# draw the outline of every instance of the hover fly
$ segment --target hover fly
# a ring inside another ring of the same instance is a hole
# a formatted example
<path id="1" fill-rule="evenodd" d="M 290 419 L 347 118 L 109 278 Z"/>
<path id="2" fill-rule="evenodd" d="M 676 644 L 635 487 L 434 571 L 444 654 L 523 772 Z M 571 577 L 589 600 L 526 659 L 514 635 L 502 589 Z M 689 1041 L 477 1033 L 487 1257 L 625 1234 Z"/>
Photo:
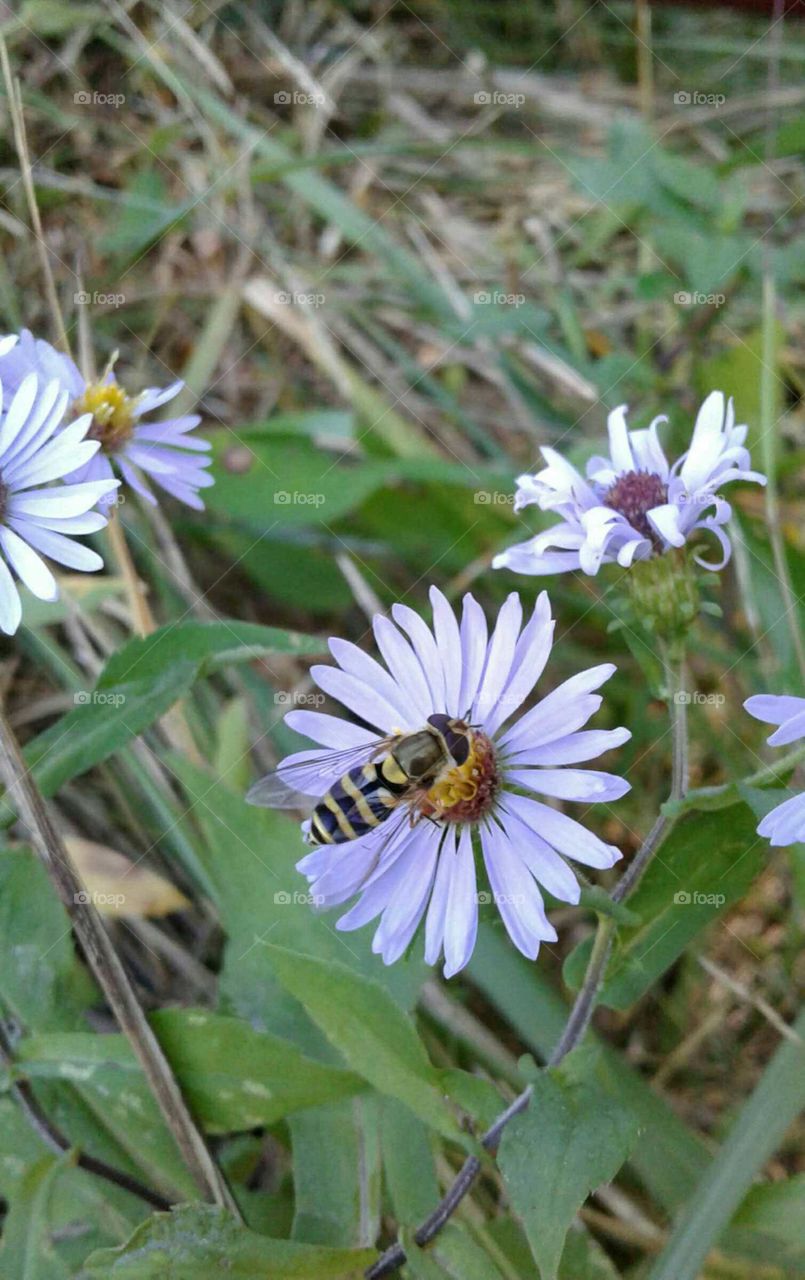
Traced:
<path id="1" fill-rule="evenodd" d="M 473 729 L 464 721 L 439 712 L 429 716 L 423 730 L 399 734 L 342 751 L 311 752 L 307 759 L 272 772 L 256 783 L 246 795 L 249 803 L 274 808 L 310 808 L 310 798 L 305 792 L 319 792 L 329 782 L 329 789 L 315 803 L 307 839 L 314 845 L 343 843 L 357 839 L 382 823 L 400 804 L 423 798 L 444 772 L 466 764 L 472 748 Z"/>

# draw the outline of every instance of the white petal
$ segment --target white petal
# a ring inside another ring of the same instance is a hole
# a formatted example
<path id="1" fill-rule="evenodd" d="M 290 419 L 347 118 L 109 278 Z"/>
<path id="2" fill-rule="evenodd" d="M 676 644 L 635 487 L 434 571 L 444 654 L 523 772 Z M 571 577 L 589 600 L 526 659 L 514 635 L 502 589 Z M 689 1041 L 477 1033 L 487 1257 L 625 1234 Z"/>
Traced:
<path id="1" fill-rule="evenodd" d="M 754 695 L 745 701 L 744 706 L 747 712 L 755 718 L 766 723 L 778 725 L 805 711 L 805 698 L 785 695 Z"/>
<path id="2" fill-rule="evenodd" d="M 536 746 L 572 732 L 583 724 L 600 704 L 600 700 L 589 698 L 589 693 L 611 678 L 617 668 L 613 664 L 605 663 L 577 674 L 562 683 L 524 716 L 505 734 L 501 742 L 510 751 Z"/>
<path id="3" fill-rule="evenodd" d="M 678 507 L 671 503 L 667 503 L 656 507 L 647 512 L 647 518 L 649 522 L 659 535 L 670 545 L 674 547 L 682 547 L 685 543 L 685 535 L 680 526 L 680 513 Z"/>
<path id="4" fill-rule="evenodd" d="M 448 828 L 439 857 L 426 919 L 425 936 L 425 962 L 430 965 L 435 965 L 441 953 L 444 939 L 444 930 L 449 897 L 450 885 L 456 861 L 456 843 L 455 832 Z"/>
<path id="5" fill-rule="evenodd" d="M 435 640 L 430 630 L 420 615 L 407 606 L 397 603 L 392 606 L 392 616 L 409 638 L 427 679 L 430 695 L 431 708 L 433 712 L 444 713 L 446 708 L 443 670 Z"/>
<path id="6" fill-rule="evenodd" d="M 572 870 L 562 858 L 540 835 L 530 817 L 527 807 L 528 801 L 516 795 L 507 795 L 504 802 L 507 831 L 517 854 L 542 886 L 550 893 L 561 901 L 576 904 L 580 899 L 581 887 Z"/>
<path id="7" fill-rule="evenodd" d="M 607 424 L 611 458 L 615 470 L 622 473 L 633 471 L 635 467 L 625 415 L 628 406 L 624 404 L 619 406 L 609 413 Z"/>
<path id="8" fill-rule="evenodd" d="M 447 713 L 455 717 L 462 713 L 459 701 L 462 673 L 461 669 L 462 657 L 461 643 L 459 629 L 452 609 L 444 595 L 435 587 L 431 587 L 429 594 L 433 611 L 433 628 L 444 678 L 446 707 Z"/>
<path id="9" fill-rule="evenodd" d="M 484 667 L 487 649 L 488 631 L 486 619 L 482 608 L 470 593 L 464 595 L 460 633 L 462 656 L 462 671 L 458 705 L 462 716 L 470 715 Z"/>
<path id="10" fill-rule="evenodd" d="M 517 710 L 539 680 L 549 657 L 553 641 L 554 625 L 550 612 L 550 603 L 546 592 L 542 592 L 538 598 L 531 618 L 523 630 L 517 643 L 508 680 L 498 699 L 497 704 L 486 717 L 485 727 L 487 733 L 492 734 Z"/>
<path id="11" fill-rule="evenodd" d="M 619 799 L 631 789 L 631 784 L 621 777 L 609 773 L 590 770 L 560 769 L 536 769 L 507 770 L 507 777 L 514 783 L 541 794 L 561 799 L 591 803 Z"/>
<path id="12" fill-rule="evenodd" d="M 398 882 L 396 889 L 384 911 L 372 942 L 372 951 L 381 955 L 385 964 L 390 965 L 400 958 L 410 943 L 422 917 L 430 894 L 442 832 L 434 824 L 422 823 L 422 831 L 415 850 L 406 857 L 406 872 Z"/>
<path id="13" fill-rule="evenodd" d="M 393 705 L 361 679 L 338 668 L 316 665 L 310 669 L 311 676 L 320 688 L 342 704 L 359 717 L 387 734 L 397 729 L 413 729 L 417 726 L 409 715 L 397 705 Z"/>
<path id="14" fill-rule="evenodd" d="M 410 700 L 394 678 L 379 662 L 353 643 L 339 638 L 331 638 L 328 643 L 331 653 L 342 670 L 368 686 L 378 694 L 401 715 L 405 715 L 409 709 Z"/>
<path id="15" fill-rule="evenodd" d="M 103 560 L 95 551 L 58 532 L 37 526 L 31 522 L 20 522 L 11 519 L 8 524 L 29 544 L 58 563 L 83 572 L 97 571 L 103 569 Z"/>
<path id="16" fill-rule="evenodd" d="M 492 711 L 509 677 L 522 619 L 522 607 L 518 594 L 511 593 L 501 609 L 488 648 L 484 670 L 471 714 L 474 722 L 484 723 L 488 714 Z"/>
<path id="17" fill-rule="evenodd" d="M 471 830 L 466 826 L 461 830 L 449 887 L 449 895 L 444 932 L 444 974 L 448 979 L 466 966 L 472 954 L 476 941 L 478 922 L 477 889 Z"/>
<path id="18" fill-rule="evenodd" d="M 572 764 L 594 759 L 609 750 L 620 746 L 631 738 L 631 732 L 624 727 L 611 730 L 589 730 L 569 734 L 553 741 L 548 744 L 518 753 L 516 763 L 518 767 L 550 765 L 554 766 Z"/>
<path id="19" fill-rule="evenodd" d="M 757 828 L 758 834 L 769 839 L 774 848 L 805 841 L 805 792 L 787 800 L 767 814 Z"/>
<path id="20" fill-rule="evenodd" d="M 39 382 L 35 373 L 30 373 L 23 380 L 12 399 L 0 430 L 0 451 L 5 452 L 17 437 L 20 431 L 25 427 L 34 404 L 39 387 Z"/>
<path id="21" fill-rule="evenodd" d="M 605 843 L 579 823 L 560 812 L 538 801 L 523 798 L 530 807 L 534 825 L 546 842 L 572 860 L 601 869 L 609 868 L 622 857 L 620 850 Z"/>
<path id="22" fill-rule="evenodd" d="M 421 666 L 410 646 L 391 622 L 380 614 L 373 619 L 373 628 L 378 648 L 391 674 L 406 702 L 423 722 L 433 711 L 429 688 Z"/>
<path id="23" fill-rule="evenodd" d="M 16 517 L 34 516 L 47 517 L 51 515 L 59 519 L 82 515 L 98 502 L 100 498 L 114 491 L 120 485 L 118 480 L 105 480 L 67 485 L 61 485 L 51 489 L 33 490 L 12 495 L 9 504 L 9 513 Z"/>
<path id="24" fill-rule="evenodd" d="M 12 577 L 4 561 L 0 557 L 0 628 L 6 635 L 13 635 L 19 627 L 22 615 L 21 601 Z"/>
<path id="25" fill-rule="evenodd" d="M 496 904 L 512 942 L 527 958 L 536 959 L 541 941 L 557 941 L 556 931 L 547 920 L 541 895 L 531 874 L 516 854 L 508 835 L 493 821 L 481 828 L 481 840 L 487 873 Z"/>
<path id="26" fill-rule="evenodd" d="M 58 598 L 58 588 L 55 578 L 39 555 L 9 527 L 0 527 L 0 544 L 7 559 L 18 576 L 35 596 L 43 600 L 52 601 Z"/>
<path id="27" fill-rule="evenodd" d="M 340 750 L 369 743 L 376 740 L 376 735 L 346 720 L 324 713 L 306 710 L 295 710 L 286 714 L 284 718 L 286 724 L 297 732 L 326 747 Z"/>
<path id="28" fill-rule="evenodd" d="M 805 709 L 783 723 L 768 739 L 768 744 L 772 746 L 780 746 L 789 744 L 805 736 Z"/>

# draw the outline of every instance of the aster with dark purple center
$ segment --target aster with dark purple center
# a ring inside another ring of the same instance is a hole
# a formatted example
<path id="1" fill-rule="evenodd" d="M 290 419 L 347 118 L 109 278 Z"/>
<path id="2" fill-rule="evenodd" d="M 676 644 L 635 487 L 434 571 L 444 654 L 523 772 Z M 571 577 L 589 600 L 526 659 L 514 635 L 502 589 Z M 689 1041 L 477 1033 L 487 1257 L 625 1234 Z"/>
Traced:
<path id="1" fill-rule="evenodd" d="M 731 507 L 719 492 L 724 485 L 741 480 L 765 484 L 765 477 L 750 469 L 750 456 L 744 444 L 748 427 L 736 424 L 732 400 L 726 402 L 721 392 L 712 392 L 699 409 L 689 449 L 671 466 L 660 443 L 657 428 L 666 418 L 656 418 L 646 430 L 628 430 L 624 405 L 614 410 L 608 417 L 610 456 L 591 458 L 584 476 L 552 447 L 541 449 L 547 467 L 536 474 L 518 477 L 515 510 L 534 504 L 544 511 L 553 511 L 561 518 L 551 528 L 497 555 L 492 565 L 532 575 L 579 570 L 594 576 L 605 563 L 617 563 L 624 568 L 684 546 L 709 534 L 720 543 L 721 560 L 710 564 L 696 551 L 695 561 L 707 569 L 722 569 L 732 550 L 724 527 L 731 517 Z"/>

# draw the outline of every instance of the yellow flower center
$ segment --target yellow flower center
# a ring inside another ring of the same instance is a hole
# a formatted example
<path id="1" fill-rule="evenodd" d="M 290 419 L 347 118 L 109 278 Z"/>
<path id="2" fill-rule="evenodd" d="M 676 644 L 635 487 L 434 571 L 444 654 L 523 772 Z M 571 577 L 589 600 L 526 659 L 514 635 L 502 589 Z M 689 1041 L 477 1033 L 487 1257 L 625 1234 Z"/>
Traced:
<path id="1" fill-rule="evenodd" d="M 86 438 L 100 441 L 103 451 L 110 453 L 118 452 L 129 440 L 134 430 L 134 401 L 117 382 L 89 383 L 81 396 L 74 400 L 71 411 L 74 418 L 90 412 L 93 420 Z"/>
<path id="2" fill-rule="evenodd" d="M 484 734 L 473 731 L 469 756 L 462 765 L 456 765 L 443 772 L 433 786 L 426 792 L 419 805 L 420 810 L 425 816 L 436 817 L 452 822 L 470 822 L 479 820 L 492 806 L 498 786 L 498 780 L 495 751 L 491 740 Z"/>

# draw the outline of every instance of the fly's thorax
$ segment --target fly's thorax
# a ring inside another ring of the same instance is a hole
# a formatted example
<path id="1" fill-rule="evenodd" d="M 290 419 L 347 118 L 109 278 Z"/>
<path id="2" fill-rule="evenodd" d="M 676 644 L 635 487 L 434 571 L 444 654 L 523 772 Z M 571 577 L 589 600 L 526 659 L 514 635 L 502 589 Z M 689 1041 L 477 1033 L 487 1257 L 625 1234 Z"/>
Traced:
<path id="1" fill-rule="evenodd" d="M 428 727 L 420 731 L 402 736 L 392 749 L 390 753 L 407 779 L 412 783 L 422 784 L 433 778 L 449 760 L 444 741 L 438 733 Z"/>

